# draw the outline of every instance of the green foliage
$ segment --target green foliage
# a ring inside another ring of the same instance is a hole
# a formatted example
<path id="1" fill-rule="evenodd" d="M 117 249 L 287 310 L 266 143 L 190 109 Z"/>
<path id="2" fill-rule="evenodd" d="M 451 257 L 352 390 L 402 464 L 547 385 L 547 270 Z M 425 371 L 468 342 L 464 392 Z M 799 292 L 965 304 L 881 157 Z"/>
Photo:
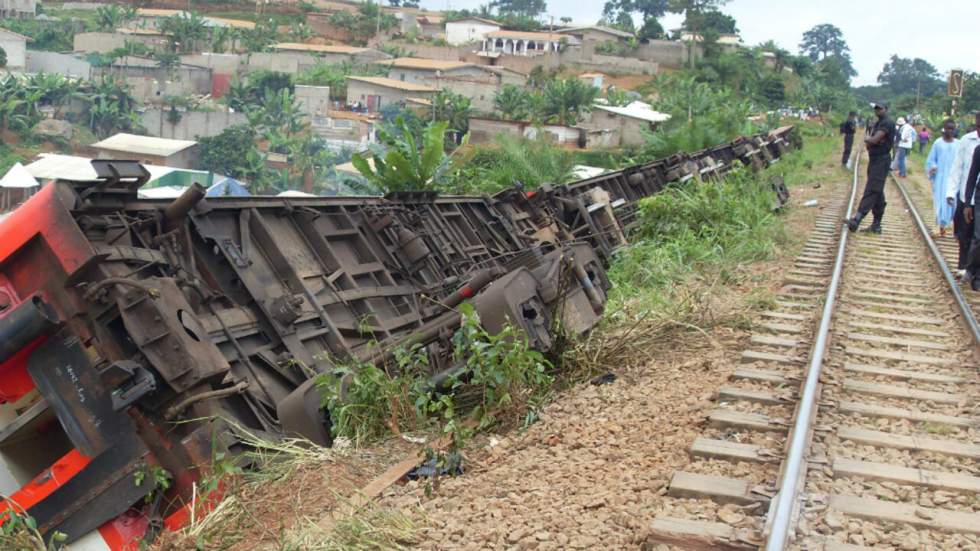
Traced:
<path id="1" fill-rule="evenodd" d="M 5 68 L 7 64 L 7 60 L 8 62 L 6 51 L 2 48 L 0 48 L 0 68 Z"/>
<path id="2" fill-rule="evenodd" d="M 504 118 L 516 120 L 530 120 L 534 122 L 545 122 L 566 125 L 573 125 L 578 123 L 582 116 L 590 111 L 595 100 L 598 96 L 599 90 L 583 80 L 574 77 L 566 79 L 544 78 L 540 89 L 524 90 L 511 85 L 505 85 L 494 97 L 495 106 Z"/>
<path id="3" fill-rule="evenodd" d="M 269 93 L 275 95 L 286 89 L 291 95 L 295 88 L 290 74 L 275 71 L 259 70 L 249 74 L 245 82 L 236 79 L 230 85 L 229 89 L 223 98 L 226 104 L 236 111 L 245 112 L 262 107 Z"/>
<path id="4" fill-rule="evenodd" d="M 247 154 L 255 149 L 254 141 L 255 137 L 254 131 L 246 124 L 237 124 L 227 128 L 215 136 L 199 138 L 199 166 L 203 169 L 240 179 L 248 179 L 240 163 Z"/>
<path id="5" fill-rule="evenodd" d="M 772 212 L 773 194 L 768 183 L 741 168 L 728 174 L 723 181 L 701 181 L 696 179 L 667 189 L 657 195 L 641 200 L 639 212 L 640 227 L 631 245 L 619 252 L 609 273 L 617 288 L 624 290 L 668 290 L 688 277 L 707 274 L 728 279 L 738 268 L 739 264 L 769 258 L 783 235 L 782 226 Z"/>
<path id="6" fill-rule="evenodd" d="M 546 10 L 546 4 L 545 0 L 494 0 L 490 2 L 490 7 L 495 8 L 500 15 L 507 16 L 519 16 L 531 18 L 535 18 L 541 15 Z"/>
<path id="7" fill-rule="evenodd" d="M 740 135 L 750 135 L 755 129 L 747 119 L 753 108 L 748 101 L 739 98 L 729 89 L 699 82 L 692 77 L 680 77 L 664 76 L 656 80 L 660 95 L 654 106 L 657 110 L 671 115 L 671 119 L 659 125 L 656 130 L 647 136 L 647 145 L 643 152 L 643 159 L 662 158 L 681 151 L 694 151 L 729 141 Z"/>
<path id="8" fill-rule="evenodd" d="M 139 128 L 139 117 L 136 111 L 137 102 L 129 92 L 128 86 L 122 81 L 111 75 L 90 83 L 87 89 L 83 92 L 82 96 L 88 103 L 87 114 L 88 126 L 97 136 L 104 137 L 122 131 L 132 131 Z"/>
<path id="9" fill-rule="evenodd" d="M 73 50 L 73 40 L 75 33 L 87 31 L 85 23 L 60 19 L 56 21 L 41 21 L 28 19 L 0 18 L 0 27 L 4 28 L 31 38 L 30 49 L 36 50 L 64 52 Z"/>
<path id="10" fill-rule="evenodd" d="M 244 49 L 249 52 L 260 52 L 264 51 L 270 46 L 278 41 L 278 34 L 276 22 L 271 18 L 257 21 L 256 26 L 252 29 L 243 29 L 239 31 Z"/>
<path id="11" fill-rule="evenodd" d="M 378 132 L 380 142 L 385 146 L 385 151 L 372 150 L 373 168 L 368 162 L 366 158 L 359 154 L 353 155 L 352 162 L 361 174 L 382 193 L 402 191 L 412 191 L 435 190 L 454 167 L 453 156 L 445 154 L 445 137 L 448 125 L 445 121 L 430 122 L 422 133 L 422 142 L 418 143 L 414 134 L 403 119 L 399 117 L 395 124 L 401 131 L 399 136 L 382 127 Z"/>
<path id="12" fill-rule="evenodd" d="M 848 81 L 853 76 L 857 74 L 852 65 L 849 47 L 843 37 L 842 31 L 837 27 L 831 24 L 819 24 L 805 32 L 799 49 L 815 63 L 831 60 L 835 62 L 827 71 L 839 72 Z"/>
<path id="13" fill-rule="evenodd" d="M 542 134 L 539 138 L 531 139 L 502 135 L 497 136 L 495 147 L 480 148 L 443 187 L 448 192 L 458 194 L 492 194 L 506 188 L 521 185 L 526 189 L 534 189 L 544 184 L 563 184 L 573 180 L 573 170 L 576 163 L 574 153 L 559 147 Z"/>
<path id="14" fill-rule="evenodd" d="M 470 99 L 462 95 L 447 89 L 442 89 L 432 99 L 432 116 L 434 120 L 447 122 L 448 128 L 448 136 L 453 144 L 460 144 L 469 130 L 469 119 L 473 113 Z"/>
<path id="15" fill-rule="evenodd" d="M 136 18 L 137 13 L 135 7 L 126 5 L 123 6 L 113 4 L 100 6 L 96 10 L 96 26 L 99 31 L 111 32 L 122 26 L 123 24 Z"/>
<path id="16" fill-rule="evenodd" d="M 330 14 L 330 23 L 348 30 L 351 34 L 355 43 L 364 44 L 379 31 L 383 32 L 396 26 L 398 22 L 394 15 L 382 12 L 379 17 L 380 6 L 370 0 L 360 5 L 357 12 L 338 11 Z"/>
<path id="17" fill-rule="evenodd" d="M 57 531 L 52 532 L 46 541 L 38 530 L 37 523 L 21 506 L 9 499 L 3 497 L 3 505 L 6 510 L 0 515 L 0 548 L 11 551 L 60 551 L 66 549 L 65 543 L 68 535 Z"/>
<path id="18" fill-rule="evenodd" d="M 209 37 L 209 30 L 203 17 L 194 12 L 184 12 L 163 19 L 160 23 L 159 30 L 170 38 L 171 47 L 174 51 L 187 52 L 194 51 L 196 44 Z"/>
<path id="19" fill-rule="evenodd" d="M 348 62 L 334 64 L 319 63 L 312 67 L 297 74 L 295 78 L 295 84 L 307 85 L 326 86 L 330 87 L 330 95 L 332 99 L 342 100 L 346 99 L 347 77 L 353 75 L 365 76 L 386 75 L 388 71 L 380 64 L 355 64 Z"/>
<path id="20" fill-rule="evenodd" d="M 523 415 L 534 402 L 534 398 L 551 385 L 553 379 L 549 374 L 552 366 L 541 353 L 531 349 L 523 332 L 509 325 L 497 334 L 490 334 L 482 326 L 472 305 L 465 303 L 458 307 L 462 316 L 461 326 L 453 336 L 452 365 L 459 366 L 438 389 L 429 380 L 429 365 L 427 353 L 419 346 L 394 350 L 392 363 L 381 367 L 365 362 L 338 365 L 330 372 L 318 378 L 318 387 L 323 395 L 323 404 L 330 411 L 334 435 L 350 438 L 358 444 L 379 438 L 393 431 L 426 429 L 435 424 L 452 437 L 458 448 L 470 433 L 458 417 L 468 408 L 478 430 L 494 425 L 511 414 Z M 462 407 L 461 400 L 465 400 L 467 407 Z"/>

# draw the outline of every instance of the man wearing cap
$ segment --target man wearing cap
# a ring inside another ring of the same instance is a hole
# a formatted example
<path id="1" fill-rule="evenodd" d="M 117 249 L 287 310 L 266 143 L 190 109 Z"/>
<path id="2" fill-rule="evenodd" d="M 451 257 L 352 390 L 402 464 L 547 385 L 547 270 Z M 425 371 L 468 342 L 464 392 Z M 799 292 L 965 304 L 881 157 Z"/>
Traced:
<path id="1" fill-rule="evenodd" d="M 844 146 L 841 163 L 842 167 L 846 168 L 851 155 L 854 137 L 856 130 L 856 125 L 857 113 L 852 111 L 848 114 L 848 118 L 840 125 L 840 132 L 844 137 Z"/>
<path id="2" fill-rule="evenodd" d="M 916 133 L 914 127 L 905 120 L 902 116 L 897 119 L 898 134 L 897 166 L 899 173 L 899 177 L 904 178 L 907 176 L 907 159 L 910 154 L 916 138 Z"/>
<path id="3" fill-rule="evenodd" d="M 856 231 L 859 227 L 862 220 L 870 211 L 873 215 L 873 221 L 868 231 L 875 233 L 881 233 L 881 221 L 886 205 L 884 193 L 884 186 L 889 171 L 890 159 L 890 154 L 896 130 L 895 123 L 888 118 L 887 114 L 888 108 L 884 103 L 872 103 L 877 120 L 869 130 L 865 138 L 865 143 L 869 156 L 867 180 L 863 195 L 854 217 L 844 220 L 850 231 Z"/>

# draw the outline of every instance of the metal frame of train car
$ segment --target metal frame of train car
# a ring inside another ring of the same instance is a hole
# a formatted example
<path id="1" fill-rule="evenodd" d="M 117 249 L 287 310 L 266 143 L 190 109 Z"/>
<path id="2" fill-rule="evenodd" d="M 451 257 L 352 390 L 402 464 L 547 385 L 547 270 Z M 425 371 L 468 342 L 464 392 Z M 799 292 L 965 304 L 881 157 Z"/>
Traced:
<path id="1" fill-rule="evenodd" d="M 529 191 L 510 189 L 491 197 L 444 197 L 429 193 L 405 193 L 382 197 L 204 199 L 204 190 L 195 184 L 173 202 L 139 200 L 136 193 L 149 174 L 133 161 L 93 161 L 99 179 L 91 182 L 58 181 L 45 186 L 0 224 L 0 490 L 35 519 L 41 533 L 65 532 L 78 549 L 126 549 L 142 537 L 186 521 L 193 491 L 215 453 L 235 451 L 240 444 L 223 420 L 230 419 L 262 436 L 300 435 L 325 446 L 331 443 L 329 413 L 323 409 L 315 381 L 341 359 L 384 364 L 398 347 L 419 344 L 428 355 L 433 385 L 460 368 L 452 362 L 449 340 L 461 321 L 455 305 L 471 300 L 487 330 L 495 333 L 510 323 L 521 329 L 536 349 L 550 350 L 560 334 L 584 334 L 599 321 L 610 285 L 604 269 L 635 219 L 636 202 L 671 183 L 728 169 L 736 161 L 756 167 L 777 159 L 791 127 L 689 155 L 680 155 L 575 183 Z M 160 467 L 174 476 L 169 489 L 155 488 L 155 477 L 139 475 Z"/>

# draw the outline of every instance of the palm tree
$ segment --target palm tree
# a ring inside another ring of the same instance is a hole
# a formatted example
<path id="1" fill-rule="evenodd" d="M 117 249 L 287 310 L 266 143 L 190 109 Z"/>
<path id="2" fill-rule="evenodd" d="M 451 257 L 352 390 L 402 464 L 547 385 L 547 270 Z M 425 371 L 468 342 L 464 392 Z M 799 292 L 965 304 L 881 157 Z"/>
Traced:
<path id="1" fill-rule="evenodd" d="M 211 50 L 215 53 L 225 53 L 229 46 L 229 44 L 233 44 L 236 39 L 239 38 L 240 34 L 237 29 L 230 27 L 217 27 L 212 28 L 211 39 Z"/>
<path id="2" fill-rule="evenodd" d="M 194 12 L 169 16 L 160 23 L 160 31 L 170 37 L 172 50 L 186 52 L 192 50 L 195 42 L 208 38 L 208 28 L 204 19 Z"/>
<path id="3" fill-rule="evenodd" d="M 393 134 L 384 129 L 379 130 L 379 140 L 386 145 L 387 150 L 383 152 L 376 150 L 372 151 L 373 168 L 361 154 L 355 154 L 352 159 L 352 163 L 365 178 L 383 192 L 436 190 L 441 181 L 455 166 L 455 158 L 445 153 L 445 136 L 448 125 L 445 121 L 430 122 L 422 133 L 422 143 L 418 144 L 411 130 L 400 116 L 396 121 L 396 128 L 400 130 L 400 135 Z"/>
<path id="4" fill-rule="evenodd" d="M 543 106 L 544 110 L 543 114 L 546 120 L 552 120 L 561 125 L 576 124 L 582 114 L 589 112 L 598 94 L 598 89 L 576 78 L 550 80 L 545 86 L 543 93 L 545 101 Z"/>
<path id="5" fill-rule="evenodd" d="M 444 89 L 437 93 L 432 100 L 432 115 L 434 120 L 447 122 L 449 130 L 448 131 L 453 143 L 457 145 L 461 143 L 464 136 L 468 133 L 469 125 L 469 119 L 473 111 L 470 99 L 460 94 Z"/>
<path id="6" fill-rule="evenodd" d="M 503 87 L 494 97 L 494 107 L 500 113 L 503 118 L 511 120 L 521 120 L 528 116 L 528 93 L 516 85 L 508 84 Z"/>

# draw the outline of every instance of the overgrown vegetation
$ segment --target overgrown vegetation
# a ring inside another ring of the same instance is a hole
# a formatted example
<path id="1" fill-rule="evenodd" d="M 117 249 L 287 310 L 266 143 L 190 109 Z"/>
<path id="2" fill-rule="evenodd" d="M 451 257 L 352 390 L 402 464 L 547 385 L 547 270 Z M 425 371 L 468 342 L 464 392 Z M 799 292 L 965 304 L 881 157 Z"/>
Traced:
<path id="1" fill-rule="evenodd" d="M 577 78 L 565 79 L 546 77 L 536 87 L 525 89 L 512 85 L 505 85 L 494 97 L 495 108 L 502 118 L 512 120 L 525 120 L 536 123 L 551 123 L 563 125 L 576 125 L 585 114 L 591 111 L 593 103 L 599 94 L 599 89 Z"/>
<path id="2" fill-rule="evenodd" d="M 0 502 L 3 510 L 0 514 L 0 548 L 11 551 L 60 551 L 65 549 L 64 543 L 67 539 L 66 534 L 55 531 L 46 539 L 39 533 L 35 519 L 29 515 L 24 509 L 11 500 L 4 497 Z"/>
<path id="3" fill-rule="evenodd" d="M 620 295 L 646 289 L 657 291 L 651 295 L 643 294 L 644 299 L 664 300 L 670 298 L 671 288 L 690 274 L 702 274 L 723 283 L 744 263 L 766 259 L 771 256 L 782 235 L 782 227 L 772 210 L 773 194 L 768 181 L 740 168 L 731 172 L 722 180 L 695 181 L 669 188 L 640 202 L 639 209 L 640 224 L 632 243 L 619 254 L 610 274 Z"/>
<path id="4" fill-rule="evenodd" d="M 694 151 L 724 143 L 739 135 L 748 135 L 757 130 L 748 119 L 753 105 L 747 100 L 739 97 L 729 89 L 709 85 L 690 76 L 664 76 L 656 80 L 656 87 L 660 92 L 659 99 L 653 104 L 657 110 L 671 115 L 671 119 L 659 125 L 656 131 L 648 134 L 647 143 L 641 154 L 642 159 L 662 158 L 680 151 Z"/>
<path id="5" fill-rule="evenodd" d="M 551 364 L 541 353 L 530 348 L 523 332 L 510 325 L 498 334 L 491 334 L 484 329 L 472 305 L 465 303 L 458 307 L 463 322 L 452 338 L 453 347 L 451 365 L 459 366 L 437 386 L 430 380 L 428 355 L 419 347 L 395 350 L 391 362 L 382 366 L 370 363 L 340 364 L 331 372 L 320 377 L 319 386 L 324 395 L 323 403 L 331 412 L 335 436 L 346 437 L 359 444 L 393 433 L 430 430 L 435 427 L 451 439 L 453 448 L 461 449 L 474 430 L 484 429 L 500 422 L 515 422 L 525 418 L 553 381 Z"/>

